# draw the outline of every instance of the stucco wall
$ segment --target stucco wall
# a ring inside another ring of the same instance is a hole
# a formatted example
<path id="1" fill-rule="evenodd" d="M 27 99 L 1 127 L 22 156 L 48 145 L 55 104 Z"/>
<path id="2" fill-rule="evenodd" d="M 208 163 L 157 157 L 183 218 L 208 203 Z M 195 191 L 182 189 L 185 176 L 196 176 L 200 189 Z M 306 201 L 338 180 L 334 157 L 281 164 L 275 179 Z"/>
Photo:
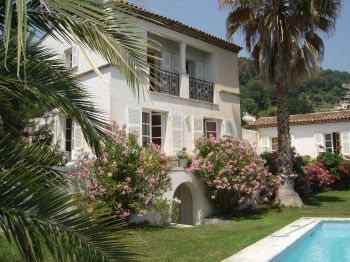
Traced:
<path id="1" fill-rule="evenodd" d="M 192 203 L 193 211 L 192 209 L 193 219 L 193 225 L 199 225 L 204 223 L 204 218 L 213 214 L 213 210 L 212 206 L 207 197 L 205 189 L 200 181 L 194 175 L 187 173 L 184 169 L 180 168 L 173 168 L 169 173 L 171 181 L 171 189 L 164 194 L 165 199 L 173 200 L 176 189 L 181 185 L 185 184 L 189 190 L 191 194 L 192 198 Z M 145 221 L 148 221 L 154 224 L 158 223 L 157 222 L 156 215 L 154 212 L 150 212 L 141 217 L 133 216 L 131 222 L 136 223 L 141 223 Z"/>
<path id="2" fill-rule="evenodd" d="M 167 38 L 177 43 L 184 42 L 187 46 L 189 56 L 200 57 L 197 53 L 191 52 L 192 48 L 203 51 L 210 55 L 206 55 L 204 63 L 208 62 L 209 66 L 208 68 L 208 72 L 204 71 L 210 76 L 208 80 L 213 82 L 222 87 L 226 87 L 235 92 L 239 94 L 239 84 L 238 61 L 238 54 L 235 53 L 200 40 L 171 30 L 156 24 L 151 23 L 142 21 L 143 25 L 150 30 L 159 33 L 163 38 Z"/>
<path id="3" fill-rule="evenodd" d="M 260 150 L 260 146 L 259 135 L 258 131 L 252 130 L 242 129 L 242 137 L 244 141 L 247 141 L 258 153 Z"/>
<path id="4" fill-rule="evenodd" d="M 301 155 L 308 155 L 312 157 L 316 157 L 319 152 L 317 145 L 316 146 L 315 134 L 320 133 L 325 134 L 323 133 L 342 132 L 350 132 L 350 122 L 341 122 L 339 123 L 331 123 L 308 125 L 292 126 L 290 127 L 291 141 L 293 147 L 295 147 L 297 152 Z M 260 146 L 262 146 L 261 138 L 265 136 L 270 138 L 277 137 L 277 127 L 272 127 L 270 128 L 263 128 L 259 129 L 260 142 Z"/>
<path id="5" fill-rule="evenodd" d="M 213 118 L 219 120 L 221 133 L 223 136 L 225 128 L 226 120 L 231 121 L 233 126 L 233 135 L 241 137 L 240 107 L 239 100 L 239 96 L 231 93 L 221 92 L 217 94 L 218 98 L 215 104 L 205 102 L 152 92 L 149 93 L 145 90 L 135 95 L 133 93 L 127 85 L 123 77 L 117 70 L 110 68 L 111 76 L 111 83 L 112 89 L 110 95 L 111 115 L 111 119 L 121 124 L 127 124 L 127 107 L 135 107 L 157 111 L 164 112 L 167 117 L 165 120 L 165 134 L 164 149 L 169 154 L 173 154 L 171 128 L 171 115 L 174 113 L 179 114 L 183 117 L 184 123 L 183 133 L 184 141 L 183 145 L 187 147 L 191 151 L 193 148 L 193 125 L 192 121 L 193 117 Z"/>
<path id="6" fill-rule="evenodd" d="M 177 169 L 173 169 L 170 173 L 171 181 L 172 185 L 172 189 L 165 193 L 164 196 L 169 199 L 173 199 L 175 191 L 181 184 L 185 184 L 189 188 L 192 195 L 193 205 L 193 221 L 194 225 L 203 224 L 204 218 L 212 214 L 213 210 L 211 205 L 207 198 L 205 189 L 197 177 L 184 171 L 183 169 L 179 168 Z"/>
<path id="7" fill-rule="evenodd" d="M 85 50 L 102 73 L 102 78 L 97 76 L 80 50 L 78 54 L 78 66 L 72 70 L 91 95 L 96 107 L 104 112 L 107 119 L 111 121 L 115 121 L 122 125 L 128 125 L 128 109 L 132 107 L 144 110 L 162 112 L 164 125 L 163 132 L 164 139 L 163 146 L 166 153 L 173 155 L 180 147 L 173 148 L 174 138 L 171 123 L 173 114 L 177 114 L 181 116 L 183 124 L 183 129 L 182 133 L 183 139 L 182 145 L 192 150 L 194 146 L 194 117 L 217 120 L 219 135 L 229 134 L 241 138 L 240 101 L 239 95 L 238 62 L 237 54 L 227 50 L 158 25 L 138 19 L 133 19 L 157 35 L 156 39 L 163 45 L 162 49 L 174 54 L 179 54 L 181 42 L 186 44 L 186 58 L 204 62 L 204 79 L 214 82 L 214 102 L 210 103 L 188 99 L 185 94 L 189 92 L 182 88 L 188 89 L 188 77 L 180 75 L 181 83 L 180 94 L 184 97 L 179 97 L 150 92 L 145 89 L 133 93 L 128 86 L 125 79 L 118 70 L 108 65 L 100 56 L 89 50 Z M 57 52 L 58 57 L 73 44 L 65 42 L 60 36 L 58 41 L 49 36 L 45 36 L 42 40 L 41 44 L 48 47 Z M 146 35 L 144 29 L 140 29 L 140 35 Z M 85 145 L 83 150 L 87 150 Z"/>

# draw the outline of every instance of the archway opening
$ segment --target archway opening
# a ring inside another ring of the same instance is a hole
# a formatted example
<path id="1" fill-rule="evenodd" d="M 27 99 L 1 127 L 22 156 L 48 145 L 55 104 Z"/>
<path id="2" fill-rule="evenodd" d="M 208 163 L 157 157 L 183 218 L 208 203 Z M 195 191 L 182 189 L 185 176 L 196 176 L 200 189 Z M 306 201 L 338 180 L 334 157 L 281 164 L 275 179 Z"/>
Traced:
<path id="1" fill-rule="evenodd" d="M 174 198 L 178 198 L 181 202 L 179 210 L 179 217 L 177 223 L 189 225 L 193 225 L 193 200 L 191 191 L 189 187 L 185 184 L 181 184 L 176 190 L 174 194 Z"/>

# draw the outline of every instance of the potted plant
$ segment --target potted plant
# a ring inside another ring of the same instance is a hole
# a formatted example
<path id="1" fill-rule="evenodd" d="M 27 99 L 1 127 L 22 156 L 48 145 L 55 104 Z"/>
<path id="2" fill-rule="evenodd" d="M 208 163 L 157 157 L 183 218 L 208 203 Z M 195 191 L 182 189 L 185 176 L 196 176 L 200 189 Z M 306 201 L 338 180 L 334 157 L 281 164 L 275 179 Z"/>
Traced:
<path id="1" fill-rule="evenodd" d="M 186 150 L 188 149 L 185 147 L 184 147 L 179 151 L 177 153 L 177 157 L 179 161 L 179 166 L 183 168 L 187 168 L 188 164 L 189 156 Z"/>

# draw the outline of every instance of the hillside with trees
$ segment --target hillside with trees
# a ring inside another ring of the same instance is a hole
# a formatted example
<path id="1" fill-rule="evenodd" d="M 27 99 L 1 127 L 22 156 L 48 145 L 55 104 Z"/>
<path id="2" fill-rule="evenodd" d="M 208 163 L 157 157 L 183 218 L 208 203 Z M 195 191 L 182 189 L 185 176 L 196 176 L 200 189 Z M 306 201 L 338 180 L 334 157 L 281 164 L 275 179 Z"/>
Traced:
<path id="1" fill-rule="evenodd" d="M 307 79 L 300 79 L 289 91 L 289 108 L 290 114 L 297 114 L 314 112 L 335 110 L 335 105 L 339 103 L 340 99 L 347 93 L 348 89 L 341 87 L 345 84 L 350 83 L 350 73 L 333 70 L 323 70 L 314 73 Z M 240 83 L 241 91 L 241 104 L 242 112 L 247 112 L 253 115 L 260 116 L 272 116 L 276 115 L 276 96 L 275 87 L 271 85 L 266 85 L 260 78 L 252 61 L 242 56 L 239 60 Z"/>

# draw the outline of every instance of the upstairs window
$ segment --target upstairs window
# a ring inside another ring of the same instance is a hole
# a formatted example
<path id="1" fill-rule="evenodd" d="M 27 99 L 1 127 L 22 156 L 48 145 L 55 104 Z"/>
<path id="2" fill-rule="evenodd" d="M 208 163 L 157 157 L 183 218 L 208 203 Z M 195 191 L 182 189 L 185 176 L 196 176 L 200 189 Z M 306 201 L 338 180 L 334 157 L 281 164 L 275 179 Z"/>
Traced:
<path id="1" fill-rule="evenodd" d="M 142 145 L 145 146 L 151 143 L 151 142 L 158 145 L 162 145 L 162 117 L 161 113 L 157 112 L 142 112 Z"/>

